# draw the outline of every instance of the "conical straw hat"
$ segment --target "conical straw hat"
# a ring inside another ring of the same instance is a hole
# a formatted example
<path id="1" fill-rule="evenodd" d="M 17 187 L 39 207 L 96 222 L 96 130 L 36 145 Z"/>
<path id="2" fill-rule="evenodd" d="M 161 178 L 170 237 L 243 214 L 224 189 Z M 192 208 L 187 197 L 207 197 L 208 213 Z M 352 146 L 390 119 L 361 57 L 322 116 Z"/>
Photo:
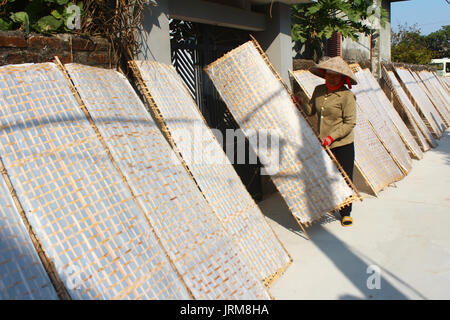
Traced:
<path id="1" fill-rule="evenodd" d="M 309 71 L 314 74 L 320 77 L 325 78 L 325 74 L 327 70 L 335 72 L 343 75 L 349 77 L 352 85 L 356 85 L 357 83 L 356 77 L 353 73 L 348 65 L 341 57 L 337 56 L 337 57 L 330 58 L 310 68 Z"/>

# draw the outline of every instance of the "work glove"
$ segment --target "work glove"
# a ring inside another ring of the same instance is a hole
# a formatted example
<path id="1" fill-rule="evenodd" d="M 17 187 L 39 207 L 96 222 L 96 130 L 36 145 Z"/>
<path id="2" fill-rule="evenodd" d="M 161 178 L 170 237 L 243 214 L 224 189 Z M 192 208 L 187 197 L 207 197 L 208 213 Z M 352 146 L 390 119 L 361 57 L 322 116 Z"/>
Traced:
<path id="1" fill-rule="evenodd" d="M 331 145 L 331 143 L 335 140 L 330 136 L 328 136 L 322 140 L 322 145 L 325 147 Z"/>

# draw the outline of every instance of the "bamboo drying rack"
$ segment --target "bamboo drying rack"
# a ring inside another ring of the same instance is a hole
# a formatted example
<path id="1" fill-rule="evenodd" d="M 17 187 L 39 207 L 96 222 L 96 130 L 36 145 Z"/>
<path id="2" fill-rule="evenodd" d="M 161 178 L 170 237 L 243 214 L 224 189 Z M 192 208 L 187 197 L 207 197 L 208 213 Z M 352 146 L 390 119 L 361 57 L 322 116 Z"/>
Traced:
<path id="1" fill-rule="evenodd" d="M 195 179 L 193 174 L 189 168 L 182 155 L 172 136 L 169 128 L 160 109 L 156 103 L 154 98 L 150 90 L 143 79 L 142 75 L 135 61 L 132 60 L 127 63 L 133 73 L 135 79 L 138 84 L 153 116 L 156 120 L 164 136 L 169 143 L 184 167 L 196 184 L 200 191 L 203 191 Z M 289 258 L 289 260 L 287 264 L 269 276 L 262 280 L 265 287 L 268 288 L 282 275 L 291 264 L 293 260 L 291 256 L 276 234 L 271 226 L 267 223 L 270 229 L 281 246 Z M 203 197 L 213 210 L 224 230 L 227 230 L 223 223 L 216 213 L 214 208 L 202 192 Z M 208 127 L 206 121 L 200 111 L 198 112 L 205 126 Z M 183 88 L 187 91 L 185 84 L 181 82 Z M 256 273 L 252 265 L 248 266 Z M 193 104 L 196 105 L 195 101 L 191 97 Z M 230 236 L 233 241 L 234 243 L 234 238 Z"/>

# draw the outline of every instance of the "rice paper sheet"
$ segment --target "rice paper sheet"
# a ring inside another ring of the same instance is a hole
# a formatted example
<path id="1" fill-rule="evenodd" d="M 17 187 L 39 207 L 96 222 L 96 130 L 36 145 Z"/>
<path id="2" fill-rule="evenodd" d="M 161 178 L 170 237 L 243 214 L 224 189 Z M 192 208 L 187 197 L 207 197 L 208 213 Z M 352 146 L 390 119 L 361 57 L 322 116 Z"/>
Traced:
<path id="1" fill-rule="evenodd" d="M 290 95 L 259 52 L 253 42 L 247 42 L 224 56 L 207 67 L 206 71 L 237 122 L 248 138 L 263 130 L 278 138 L 278 147 L 265 149 L 259 148 L 256 139 L 249 139 L 252 150 L 260 157 L 262 164 L 271 164 L 271 155 L 278 154 L 277 169 L 270 173 L 272 180 L 289 207 L 293 215 L 302 223 L 309 223 L 320 218 L 330 211 L 339 207 L 354 195 L 354 191 L 349 187 L 335 164 L 320 144 L 318 139 L 291 99 Z"/>
<path id="2" fill-rule="evenodd" d="M 259 279 L 266 280 L 272 279 L 290 263 L 290 258 L 264 217 L 258 206 L 250 195 L 227 157 L 219 140 L 221 132 L 216 132 L 217 137 L 206 124 L 197 106 L 185 86 L 181 78 L 172 66 L 156 62 L 144 61 L 135 61 L 139 74 L 143 81 L 154 102 L 153 108 L 157 108 L 164 120 L 165 126 L 188 168 L 205 197 L 246 260 L 248 265 L 255 271 Z"/>
<path id="3" fill-rule="evenodd" d="M 446 126 L 441 117 L 428 97 L 421 86 L 417 82 L 414 78 L 410 71 L 410 70 L 402 68 L 395 68 L 396 72 L 414 100 L 422 113 L 424 117 L 424 119 L 427 123 L 432 134 L 437 138 L 441 136 L 446 127 Z"/>
<path id="4" fill-rule="evenodd" d="M 99 139 L 78 104 L 63 73 L 52 63 L 3 66 L 0 70 L 0 155 L 25 214 L 37 237 L 72 299 L 189 299 L 189 294 L 173 268 L 120 175 L 113 165 Z"/>
<path id="5" fill-rule="evenodd" d="M 360 102 L 356 96 L 357 105 L 356 112 L 357 112 L 356 123 L 354 130 L 355 159 L 356 169 L 360 171 L 366 182 L 376 194 L 391 183 L 399 180 L 404 176 L 387 151 L 383 146 L 359 106 Z M 299 70 L 293 72 L 293 76 L 304 92 L 310 98 L 314 91 L 315 87 L 324 83 L 324 80 L 308 71 Z"/>
<path id="6" fill-rule="evenodd" d="M 359 106 L 366 116 L 377 135 L 388 150 L 396 163 L 406 175 L 412 168 L 412 161 L 404 144 L 397 132 L 396 132 L 393 124 L 387 113 L 379 102 L 374 89 L 367 78 L 367 73 L 371 72 L 368 70 L 359 69 L 355 74 L 358 79 L 358 84 L 351 89 L 355 94 L 359 102 Z"/>
<path id="7" fill-rule="evenodd" d="M 54 300 L 59 298 L 48 276 L 32 242 L 27 229 L 15 205 L 11 194 L 3 177 L 0 175 L 0 300 Z"/>
<path id="8" fill-rule="evenodd" d="M 406 125 L 398 113 L 381 88 L 379 84 L 370 71 L 370 70 L 365 69 L 362 74 L 365 80 L 371 87 L 373 91 L 372 96 L 372 100 L 375 104 L 375 105 L 380 107 L 379 111 L 384 114 L 392 121 L 390 122 L 387 120 L 390 127 L 394 128 L 402 140 L 405 145 L 417 159 L 423 159 L 423 152 Z"/>
<path id="9" fill-rule="evenodd" d="M 437 145 L 435 140 L 431 133 L 412 103 L 407 94 L 396 77 L 393 71 L 387 71 L 387 72 L 383 70 L 383 77 L 393 93 L 397 96 L 406 114 L 409 118 L 411 124 L 417 126 L 415 129 L 418 134 L 418 136 L 424 152 L 430 149 L 430 146 L 433 147 Z"/>
<path id="10" fill-rule="evenodd" d="M 436 84 L 437 80 L 431 72 L 427 71 L 417 71 L 413 74 L 417 82 L 421 83 L 429 98 L 432 102 L 438 112 L 443 120 L 447 127 L 449 126 L 450 118 L 450 113 L 447 107 L 449 105 L 449 101 L 447 101 L 446 97 L 442 95 L 440 91 L 436 88 Z"/>
<path id="11" fill-rule="evenodd" d="M 123 75 L 115 71 L 68 63 L 66 67 L 87 109 L 119 168 L 123 173 L 134 194 L 139 202 L 167 253 L 195 299 L 266 299 L 270 298 L 261 281 L 258 280 L 244 260 L 220 222 L 177 157 L 128 81 Z M 164 77 L 164 73 L 158 73 L 156 77 Z"/>

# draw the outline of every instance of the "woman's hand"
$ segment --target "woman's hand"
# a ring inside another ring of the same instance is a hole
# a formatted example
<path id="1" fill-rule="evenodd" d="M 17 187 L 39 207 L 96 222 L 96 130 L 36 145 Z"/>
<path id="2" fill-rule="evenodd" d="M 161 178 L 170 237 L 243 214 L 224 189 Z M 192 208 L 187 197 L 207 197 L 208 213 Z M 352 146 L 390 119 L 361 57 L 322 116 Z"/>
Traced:
<path id="1" fill-rule="evenodd" d="M 322 146 L 326 147 L 327 146 L 331 145 L 331 143 L 335 140 L 330 136 L 328 136 L 322 140 Z"/>

